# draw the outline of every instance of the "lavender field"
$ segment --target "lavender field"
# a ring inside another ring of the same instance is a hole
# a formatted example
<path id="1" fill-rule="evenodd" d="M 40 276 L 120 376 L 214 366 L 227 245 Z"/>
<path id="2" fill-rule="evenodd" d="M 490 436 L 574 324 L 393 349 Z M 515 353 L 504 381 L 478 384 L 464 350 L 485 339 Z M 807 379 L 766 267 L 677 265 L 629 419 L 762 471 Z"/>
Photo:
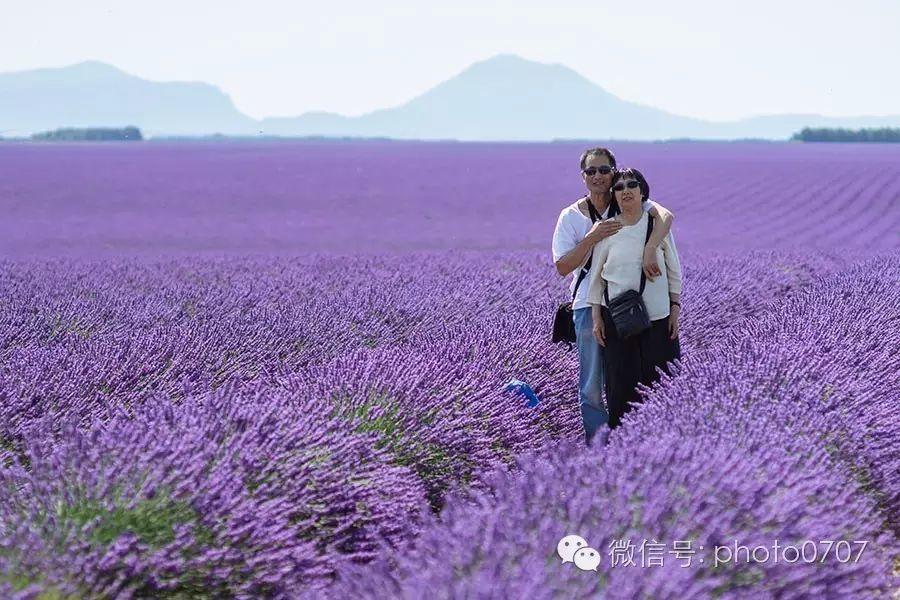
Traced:
<path id="1" fill-rule="evenodd" d="M 575 353 L 549 341 L 551 316 L 567 291 L 550 258 L 550 238 L 559 210 L 582 194 L 577 144 L 482 144 L 362 142 L 0 145 L 0 598 L 545 598 L 892 598 L 900 583 L 900 148 L 890 146 L 742 143 L 615 144 L 619 164 L 640 167 L 651 183 L 654 198 L 672 210 L 684 272 L 682 362 L 656 386 L 603 447 L 583 448 Z M 773 545 L 817 550 L 816 558 L 714 561 L 713 547 Z M 666 544 L 663 564 L 612 565 L 608 550 L 617 540 Z M 557 556 L 557 542 L 568 533 L 581 536 L 603 556 L 597 571 L 583 571 Z M 536 407 L 503 389 L 511 378 L 527 382 L 541 400 Z M 690 565 L 669 550 L 688 539 L 696 552 Z M 822 555 L 827 542 L 847 541 L 854 553 Z"/>

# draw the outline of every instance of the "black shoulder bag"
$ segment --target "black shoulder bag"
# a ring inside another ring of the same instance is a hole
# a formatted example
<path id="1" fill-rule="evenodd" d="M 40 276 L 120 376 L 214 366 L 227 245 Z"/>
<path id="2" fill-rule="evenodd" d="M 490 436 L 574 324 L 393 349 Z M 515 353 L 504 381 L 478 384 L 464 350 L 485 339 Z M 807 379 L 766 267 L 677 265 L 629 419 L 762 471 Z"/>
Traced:
<path id="1" fill-rule="evenodd" d="M 573 302 L 569 301 L 560 305 L 557 310 L 553 321 L 552 340 L 554 343 L 561 342 L 567 342 L 571 344 L 576 342 L 576 335 L 573 317 Z M 572 295 L 572 300 L 574 301 L 577 291 L 583 280 L 590 270 L 591 266 L 593 250 L 579 273 Z M 588 209 L 592 224 L 600 220 L 601 218 L 588 196 L 587 201 Z"/>
<path id="2" fill-rule="evenodd" d="M 617 335 L 622 338 L 627 338 L 641 333 L 651 326 L 647 310 L 642 297 L 646 281 L 646 276 L 641 268 L 640 291 L 627 290 L 610 301 L 608 283 L 604 292 L 605 298 Z M 650 237 L 653 227 L 653 217 L 648 214 L 648 223 L 645 244 Z"/>

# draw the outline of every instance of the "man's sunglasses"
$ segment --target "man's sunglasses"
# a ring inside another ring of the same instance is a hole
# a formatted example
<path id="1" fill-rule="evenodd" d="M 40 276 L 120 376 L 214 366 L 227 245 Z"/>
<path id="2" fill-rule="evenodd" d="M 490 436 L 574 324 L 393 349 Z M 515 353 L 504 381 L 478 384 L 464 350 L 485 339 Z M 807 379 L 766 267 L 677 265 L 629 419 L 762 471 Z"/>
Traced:
<path id="1" fill-rule="evenodd" d="M 599 167 L 588 167 L 582 171 L 586 176 L 591 177 L 598 173 L 602 175 L 607 175 L 613 172 L 613 168 L 610 166 L 604 165 Z"/>
<path id="2" fill-rule="evenodd" d="M 613 186 L 613 190 L 617 192 L 624 191 L 626 188 L 631 189 L 639 188 L 640 184 L 637 180 L 630 180 L 626 182 L 619 182 Z"/>

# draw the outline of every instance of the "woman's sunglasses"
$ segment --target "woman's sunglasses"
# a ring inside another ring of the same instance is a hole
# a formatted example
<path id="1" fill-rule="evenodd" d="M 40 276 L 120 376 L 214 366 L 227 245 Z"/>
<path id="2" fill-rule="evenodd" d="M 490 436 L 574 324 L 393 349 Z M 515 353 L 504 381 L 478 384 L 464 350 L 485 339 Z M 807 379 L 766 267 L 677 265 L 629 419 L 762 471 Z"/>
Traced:
<path id="1" fill-rule="evenodd" d="M 626 188 L 631 189 L 639 188 L 640 184 L 637 180 L 630 180 L 626 182 L 620 182 L 614 185 L 612 189 L 617 192 L 624 191 Z"/>
<path id="2" fill-rule="evenodd" d="M 598 173 L 602 175 L 607 175 L 613 172 L 613 168 L 610 166 L 604 165 L 599 167 L 588 167 L 582 171 L 586 176 L 591 177 Z"/>

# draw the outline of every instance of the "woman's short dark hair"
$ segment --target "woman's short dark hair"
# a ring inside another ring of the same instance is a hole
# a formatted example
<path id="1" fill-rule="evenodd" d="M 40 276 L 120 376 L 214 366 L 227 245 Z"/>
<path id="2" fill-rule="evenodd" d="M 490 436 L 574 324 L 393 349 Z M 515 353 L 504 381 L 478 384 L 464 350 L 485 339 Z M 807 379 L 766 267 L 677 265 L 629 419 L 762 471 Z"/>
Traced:
<path id="1" fill-rule="evenodd" d="M 650 186 L 646 179 L 638 169 L 629 167 L 616 170 L 612 179 L 611 186 L 613 186 L 619 181 L 623 179 L 633 179 L 639 182 L 640 190 L 644 200 L 650 199 Z M 610 203 L 609 207 L 608 216 L 611 217 L 619 214 L 621 210 L 615 197 L 615 193 L 611 191 Z"/>
<path id="2" fill-rule="evenodd" d="M 592 156 L 606 156 L 611 167 L 616 168 L 616 160 L 612 151 L 604 147 L 594 147 L 586 150 L 582 153 L 580 160 L 580 169 L 584 170 L 588 158 Z"/>

